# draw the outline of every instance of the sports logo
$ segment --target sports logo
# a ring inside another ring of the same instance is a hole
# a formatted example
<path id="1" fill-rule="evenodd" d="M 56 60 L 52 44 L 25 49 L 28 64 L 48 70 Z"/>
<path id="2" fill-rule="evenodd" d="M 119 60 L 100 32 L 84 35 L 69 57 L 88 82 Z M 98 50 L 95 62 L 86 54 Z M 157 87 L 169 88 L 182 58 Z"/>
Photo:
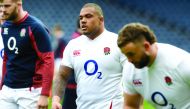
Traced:
<path id="1" fill-rule="evenodd" d="M 141 86 L 142 84 L 141 80 L 139 79 L 135 79 L 134 81 L 133 79 L 133 84 L 136 86 Z"/>
<path id="2" fill-rule="evenodd" d="M 104 53 L 105 55 L 109 55 L 110 53 L 110 48 L 109 47 L 105 47 L 104 49 Z"/>
<path id="3" fill-rule="evenodd" d="M 3 34 L 7 35 L 8 33 L 8 28 L 4 28 L 3 33 Z"/>
<path id="4" fill-rule="evenodd" d="M 73 52 L 73 56 L 80 56 L 81 52 L 81 50 L 74 50 Z"/>
<path id="5" fill-rule="evenodd" d="M 26 33 L 26 29 L 24 28 L 22 28 L 20 32 L 20 36 L 23 37 L 24 37 Z"/>
<path id="6" fill-rule="evenodd" d="M 172 79 L 168 76 L 165 77 L 165 83 L 166 81 L 167 85 L 172 85 L 173 83 L 172 84 Z"/>

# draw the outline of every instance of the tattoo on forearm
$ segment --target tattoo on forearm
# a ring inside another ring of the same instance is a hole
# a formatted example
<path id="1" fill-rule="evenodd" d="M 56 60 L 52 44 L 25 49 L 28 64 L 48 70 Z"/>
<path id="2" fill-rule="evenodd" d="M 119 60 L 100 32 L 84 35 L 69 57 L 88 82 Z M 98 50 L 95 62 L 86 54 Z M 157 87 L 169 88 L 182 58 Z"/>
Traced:
<path id="1" fill-rule="evenodd" d="M 63 97 L 65 90 L 67 82 L 67 77 L 65 77 L 61 74 L 64 74 L 61 72 L 64 72 L 60 70 L 56 75 L 56 77 L 54 81 L 53 88 L 53 95 L 56 95 L 60 97 L 61 99 Z"/>

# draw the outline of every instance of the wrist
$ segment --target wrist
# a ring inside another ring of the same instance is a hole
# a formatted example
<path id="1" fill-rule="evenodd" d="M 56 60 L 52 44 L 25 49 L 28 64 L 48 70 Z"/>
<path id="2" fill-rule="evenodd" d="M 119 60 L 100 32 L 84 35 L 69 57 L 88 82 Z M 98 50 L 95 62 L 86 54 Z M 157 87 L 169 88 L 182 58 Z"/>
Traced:
<path id="1" fill-rule="evenodd" d="M 53 102 L 60 102 L 60 97 L 58 96 L 53 96 Z"/>
<path id="2" fill-rule="evenodd" d="M 41 94 L 40 98 L 48 99 L 48 96 L 42 95 Z"/>

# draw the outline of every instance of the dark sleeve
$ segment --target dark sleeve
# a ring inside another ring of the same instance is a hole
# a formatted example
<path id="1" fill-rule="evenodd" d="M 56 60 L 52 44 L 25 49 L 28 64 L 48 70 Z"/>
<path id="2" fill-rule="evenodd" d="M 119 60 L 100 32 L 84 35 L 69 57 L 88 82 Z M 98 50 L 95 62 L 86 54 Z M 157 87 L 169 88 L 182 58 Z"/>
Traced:
<path id="1" fill-rule="evenodd" d="M 31 40 L 32 40 L 32 44 L 38 56 L 40 62 L 39 62 L 40 64 L 36 70 L 36 71 L 38 74 L 42 74 L 42 90 L 41 94 L 44 95 L 49 96 L 49 92 L 51 88 L 52 84 L 53 75 L 54 65 L 54 54 L 51 47 L 50 36 L 46 28 L 45 28 L 41 25 L 37 24 L 39 25 L 35 25 L 32 29 L 32 27 L 29 28 L 29 32 Z"/>

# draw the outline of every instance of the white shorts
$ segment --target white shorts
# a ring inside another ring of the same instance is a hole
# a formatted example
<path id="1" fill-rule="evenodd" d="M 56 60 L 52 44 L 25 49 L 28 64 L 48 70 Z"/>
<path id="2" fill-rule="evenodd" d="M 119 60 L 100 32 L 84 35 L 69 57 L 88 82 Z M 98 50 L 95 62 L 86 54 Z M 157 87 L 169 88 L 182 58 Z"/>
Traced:
<path id="1" fill-rule="evenodd" d="M 4 85 L 3 86 L 1 91 L 0 89 L 0 109 L 37 109 L 37 103 L 41 93 L 41 88 L 22 88 L 16 89 L 10 88 Z"/>
<path id="2" fill-rule="evenodd" d="M 124 103 L 123 99 L 114 99 L 111 101 L 97 104 L 96 105 L 94 109 L 123 109 L 124 105 L 123 103 Z"/>
<path id="3" fill-rule="evenodd" d="M 123 109 L 124 105 L 124 103 L 123 99 L 113 99 L 110 101 L 111 100 L 106 101 L 102 101 L 100 102 L 96 101 L 88 102 L 89 103 L 85 102 L 81 102 L 80 105 L 78 101 L 77 104 L 78 102 L 77 106 L 77 109 Z"/>

